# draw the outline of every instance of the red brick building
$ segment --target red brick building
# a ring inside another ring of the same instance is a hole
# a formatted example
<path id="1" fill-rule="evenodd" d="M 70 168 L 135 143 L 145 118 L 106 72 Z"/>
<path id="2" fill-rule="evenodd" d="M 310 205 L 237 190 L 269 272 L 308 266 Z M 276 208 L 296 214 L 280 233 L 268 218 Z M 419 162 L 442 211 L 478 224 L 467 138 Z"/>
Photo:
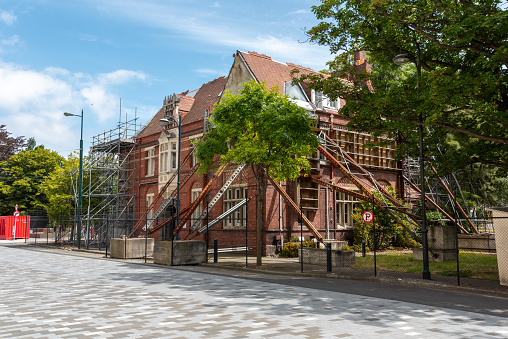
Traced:
<path id="1" fill-rule="evenodd" d="M 265 83 L 269 88 L 276 86 L 281 94 L 286 93 L 299 105 L 318 116 L 316 127 L 342 148 L 359 164 L 373 174 L 382 187 L 391 185 L 401 190 L 401 166 L 393 160 L 393 144 L 371 148 L 364 147 L 365 143 L 379 141 L 367 134 L 350 131 L 344 125 L 348 122 L 338 114 L 338 109 L 345 104 L 344 100 L 331 101 L 320 93 L 301 85 L 293 86 L 291 71 L 296 68 L 303 72 L 315 72 L 308 68 L 288 63 L 278 62 L 263 54 L 237 51 L 228 78 L 221 77 L 205 84 L 195 91 L 172 95 L 164 99 L 163 107 L 137 136 L 139 163 L 136 167 L 136 218 L 140 220 L 135 228 L 139 235 L 147 217 L 150 235 L 158 239 L 169 239 L 171 227 L 177 227 L 176 222 L 162 223 L 175 215 L 175 195 L 177 183 L 175 178 L 164 191 L 165 184 L 178 169 L 178 150 L 180 145 L 181 163 L 193 149 L 192 142 L 203 136 L 206 126 L 205 116 L 226 90 L 235 95 L 240 91 L 242 83 L 252 80 Z M 283 189 L 302 211 L 323 238 L 340 240 L 350 238 L 353 226 L 352 213 L 357 201 L 351 196 L 312 182 L 311 177 L 303 177 L 296 181 L 280 183 Z M 201 193 L 214 174 L 198 175 L 192 171 L 197 159 L 191 157 L 181 168 L 180 209 L 181 222 L 178 234 L 179 238 L 205 239 L 207 233 L 188 232 L 195 220 L 224 185 L 238 166 L 230 166 L 215 180 L 206 194 Z M 266 221 L 263 230 L 263 251 L 265 255 L 275 254 L 277 246 L 291 238 L 300 236 L 299 215 L 273 186 L 269 184 L 263 209 Z M 246 206 L 241 207 L 208 230 L 208 239 L 218 239 L 220 247 L 244 246 L 247 240 L 250 249 L 255 249 L 256 211 L 256 199 L 251 199 Z M 256 192 L 256 184 L 250 168 L 244 168 L 226 189 L 208 213 L 208 222 L 212 221 L 247 197 L 253 197 Z M 312 176 L 355 191 L 356 186 L 335 166 L 318 152 L 312 160 Z M 182 120 L 181 133 L 181 145 L 178 144 L 178 127 L 176 123 L 163 126 L 158 121 L 164 117 L 177 120 L 180 115 Z M 369 69 L 364 52 L 357 52 L 354 64 L 365 69 Z M 193 213 L 188 213 L 187 209 L 200 195 L 202 199 Z M 194 226 L 198 229 L 207 224 L 205 219 Z M 146 213 L 147 207 L 156 199 L 153 209 Z M 304 225 L 303 232 L 306 236 L 312 235 Z M 162 197 L 157 200 L 157 195 L 163 189 Z"/>

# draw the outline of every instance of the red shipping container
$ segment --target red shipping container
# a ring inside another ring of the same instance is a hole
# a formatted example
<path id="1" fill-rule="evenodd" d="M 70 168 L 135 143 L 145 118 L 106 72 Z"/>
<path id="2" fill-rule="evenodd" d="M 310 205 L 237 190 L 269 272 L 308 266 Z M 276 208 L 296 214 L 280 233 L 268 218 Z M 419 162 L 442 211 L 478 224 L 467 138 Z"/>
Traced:
<path id="1" fill-rule="evenodd" d="M 0 240 L 5 240 L 22 239 L 26 239 L 30 237 L 30 216 L 20 216 L 16 218 L 16 221 L 14 216 L 0 216 Z M 13 229 L 15 225 L 15 233 L 13 236 Z"/>

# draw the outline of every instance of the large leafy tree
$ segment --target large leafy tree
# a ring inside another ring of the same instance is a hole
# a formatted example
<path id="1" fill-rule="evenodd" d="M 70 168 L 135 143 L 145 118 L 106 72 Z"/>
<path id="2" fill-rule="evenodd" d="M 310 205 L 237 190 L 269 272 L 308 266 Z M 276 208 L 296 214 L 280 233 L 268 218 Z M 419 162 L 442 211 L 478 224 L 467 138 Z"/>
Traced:
<path id="1" fill-rule="evenodd" d="M 63 160 L 58 168 L 46 177 L 40 186 L 40 190 L 47 198 L 47 202 L 42 206 L 46 209 L 50 222 L 56 225 L 63 220 L 69 219 L 69 218 L 74 207 L 75 197 L 75 193 L 77 190 L 78 172 L 79 160 L 78 155 L 72 153 L 67 159 Z"/>
<path id="2" fill-rule="evenodd" d="M 418 114 L 423 114 L 426 134 L 427 154 L 434 157 L 440 171 L 444 172 L 462 168 L 466 165 L 476 163 L 508 169 L 508 13 L 498 0 L 473 1 L 463 0 L 432 1 L 428 0 L 377 0 L 326 0 L 312 9 L 321 22 L 307 32 L 311 41 L 328 46 L 336 56 L 329 64 L 328 77 L 317 75 L 302 76 L 302 80 L 311 81 L 311 86 L 334 98 L 340 96 L 348 101 L 341 113 L 352 119 L 348 126 L 356 129 L 400 138 L 402 153 L 416 154 L 417 136 L 415 126 L 421 124 Z M 372 66 L 372 74 L 354 64 L 352 56 L 357 50 L 366 50 Z M 406 54 L 412 63 L 401 68 L 393 64 L 392 58 L 399 54 Z M 419 50 L 422 74 L 418 77 L 415 67 Z"/>
<path id="3" fill-rule="evenodd" d="M 201 164 L 200 171 L 205 173 L 213 166 L 218 154 L 222 165 L 232 163 L 244 163 L 252 168 L 258 186 L 257 203 L 257 264 L 261 265 L 262 228 L 265 221 L 263 210 L 267 185 L 267 173 L 279 181 L 296 179 L 302 171 L 309 170 L 310 166 L 307 157 L 313 154 L 318 145 L 318 141 L 311 127 L 312 118 L 305 110 L 294 103 L 286 96 L 280 95 L 275 87 L 269 90 L 264 85 L 252 81 L 244 84 L 239 95 L 225 94 L 218 105 L 213 110 L 211 120 L 213 128 L 206 134 L 205 138 L 197 143 L 197 156 Z"/>
<path id="4" fill-rule="evenodd" d="M 19 151 L 26 145 L 24 137 L 10 137 L 11 133 L 6 130 L 6 125 L 0 124 L 0 162 L 8 160 L 11 156 L 15 154 Z"/>
<path id="5" fill-rule="evenodd" d="M 16 204 L 18 204 L 21 211 L 35 209 L 42 209 L 48 203 L 49 197 L 41 191 L 41 183 L 56 170 L 63 159 L 58 153 L 41 147 L 28 151 L 23 151 L 11 156 L 9 160 L 0 163 L 0 172 L 2 176 L 2 180 L 0 183 L 0 215 L 11 214 Z"/>

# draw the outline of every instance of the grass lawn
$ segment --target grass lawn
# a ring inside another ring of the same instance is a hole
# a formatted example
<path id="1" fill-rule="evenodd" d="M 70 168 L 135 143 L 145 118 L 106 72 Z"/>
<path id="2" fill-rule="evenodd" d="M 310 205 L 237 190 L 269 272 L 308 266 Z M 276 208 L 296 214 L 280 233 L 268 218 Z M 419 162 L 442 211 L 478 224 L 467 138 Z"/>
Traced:
<path id="1" fill-rule="evenodd" d="M 459 251 L 459 262 L 460 276 L 478 279 L 499 280 L 498 268 L 496 255 L 486 253 L 468 252 Z M 381 252 L 376 258 L 377 268 L 382 270 L 408 272 L 411 273 L 421 273 L 422 269 L 422 261 L 415 260 L 412 253 L 391 253 Z M 445 276 L 455 276 L 457 267 L 456 261 L 444 262 L 434 262 L 430 261 L 429 265 L 430 273 Z M 356 257 L 356 263 L 350 268 L 361 269 L 373 269 L 374 265 L 374 258 L 372 254 L 365 257 Z"/>

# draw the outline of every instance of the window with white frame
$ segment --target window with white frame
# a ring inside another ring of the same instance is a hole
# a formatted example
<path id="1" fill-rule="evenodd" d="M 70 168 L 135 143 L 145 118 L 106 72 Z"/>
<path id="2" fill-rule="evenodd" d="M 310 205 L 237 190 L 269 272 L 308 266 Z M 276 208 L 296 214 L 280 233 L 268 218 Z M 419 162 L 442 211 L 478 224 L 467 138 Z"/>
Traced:
<path id="1" fill-rule="evenodd" d="M 189 137 L 190 145 L 190 152 L 195 152 L 192 154 L 192 158 L 190 159 L 191 163 L 190 166 L 191 168 L 195 166 L 199 161 L 196 155 L 196 152 L 194 151 L 196 147 L 196 143 L 199 139 L 199 136 Z"/>
<path id="2" fill-rule="evenodd" d="M 340 107 L 340 98 L 335 99 L 337 100 L 332 100 L 330 99 L 320 91 L 314 91 L 313 89 L 311 95 L 313 103 L 317 106 L 316 107 L 321 109 L 326 107 L 327 108 L 332 108 L 339 109 Z"/>
<path id="3" fill-rule="evenodd" d="M 192 156 L 191 162 L 191 166 L 190 166 L 191 168 L 195 166 L 197 163 L 198 165 L 199 160 L 196 155 L 196 152 L 194 152 Z M 193 151 L 193 149 L 190 150 Z"/>
<path id="4" fill-rule="evenodd" d="M 291 82 L 286 82 L 285 85 L 285 94 L 288 94 L 289 97 L 294 99 L 303 101 L 307 101 L 307 99 L 302 89 L 299 85 L 295 85 Z"/>
<path id="5" fill-rule="evenodd" d="M 191 192 L 191 203 L 195 202 L 198 198 L 202 191 L 202 188 L 198 188 L 196 189 L 192 189 Z M 191 225 L 201 214 L 202 212 L 202 204 L 200 203 L 195 210 L 192 215 Z"/>
<path id="6" fill-rule="evenodd" d="M 243 200 L 247 197 L 247 186 L 231 187 L 225 192 L 223 200 L 224 200 L 224 212 L 230 209 Z M 247 213 L 245 205 L 231 214 L 225 219 L 223 224 L 224 228 L 244 228 L 246 224 L 246 220 L 245 220 Z"/>
<path id="7" fill-rule="evenodd" d="M 149 206 L 153 203 L 154 199 L 154 194 L 152 193 L 146 195 L 146 208 L 148 209 Z M 154 216 L 154 210 L 153 208 L 148 211 L 146 216 L 147 220 L 151 220 Z"/>
<path id="8" fill-rule="evenodd" d="M 178 163 L 177 152 L 177 142 L 171 142 L 170 145 L 170 157 L 171 171 L 172 171 L 176 170 L 178 166 L 177 161 Z"/>
<path id="9" fill-rule="evenodd" d="M 167 172 L 168 170 L 169 156 L 169 143 L 165 142 L 166 143 L 161 143 L 159 147 L 159 172 Z"/>
<path id="10" fill-rule="evenodd" d="M 147 154 L 146 155 L 146 176 L 153 176 L 155 173 L 155 148 L 150 148 L 146 150 Z"/>
<path id="11" fill-rule="evenodd" d="M 358 207 L 357 199 L 344 193 L 340 192 L 336 192 L 336 222 L 338 228 L 352 228 L 354 225 L 354 221 L 352 217 L 355 208 Z"/>

